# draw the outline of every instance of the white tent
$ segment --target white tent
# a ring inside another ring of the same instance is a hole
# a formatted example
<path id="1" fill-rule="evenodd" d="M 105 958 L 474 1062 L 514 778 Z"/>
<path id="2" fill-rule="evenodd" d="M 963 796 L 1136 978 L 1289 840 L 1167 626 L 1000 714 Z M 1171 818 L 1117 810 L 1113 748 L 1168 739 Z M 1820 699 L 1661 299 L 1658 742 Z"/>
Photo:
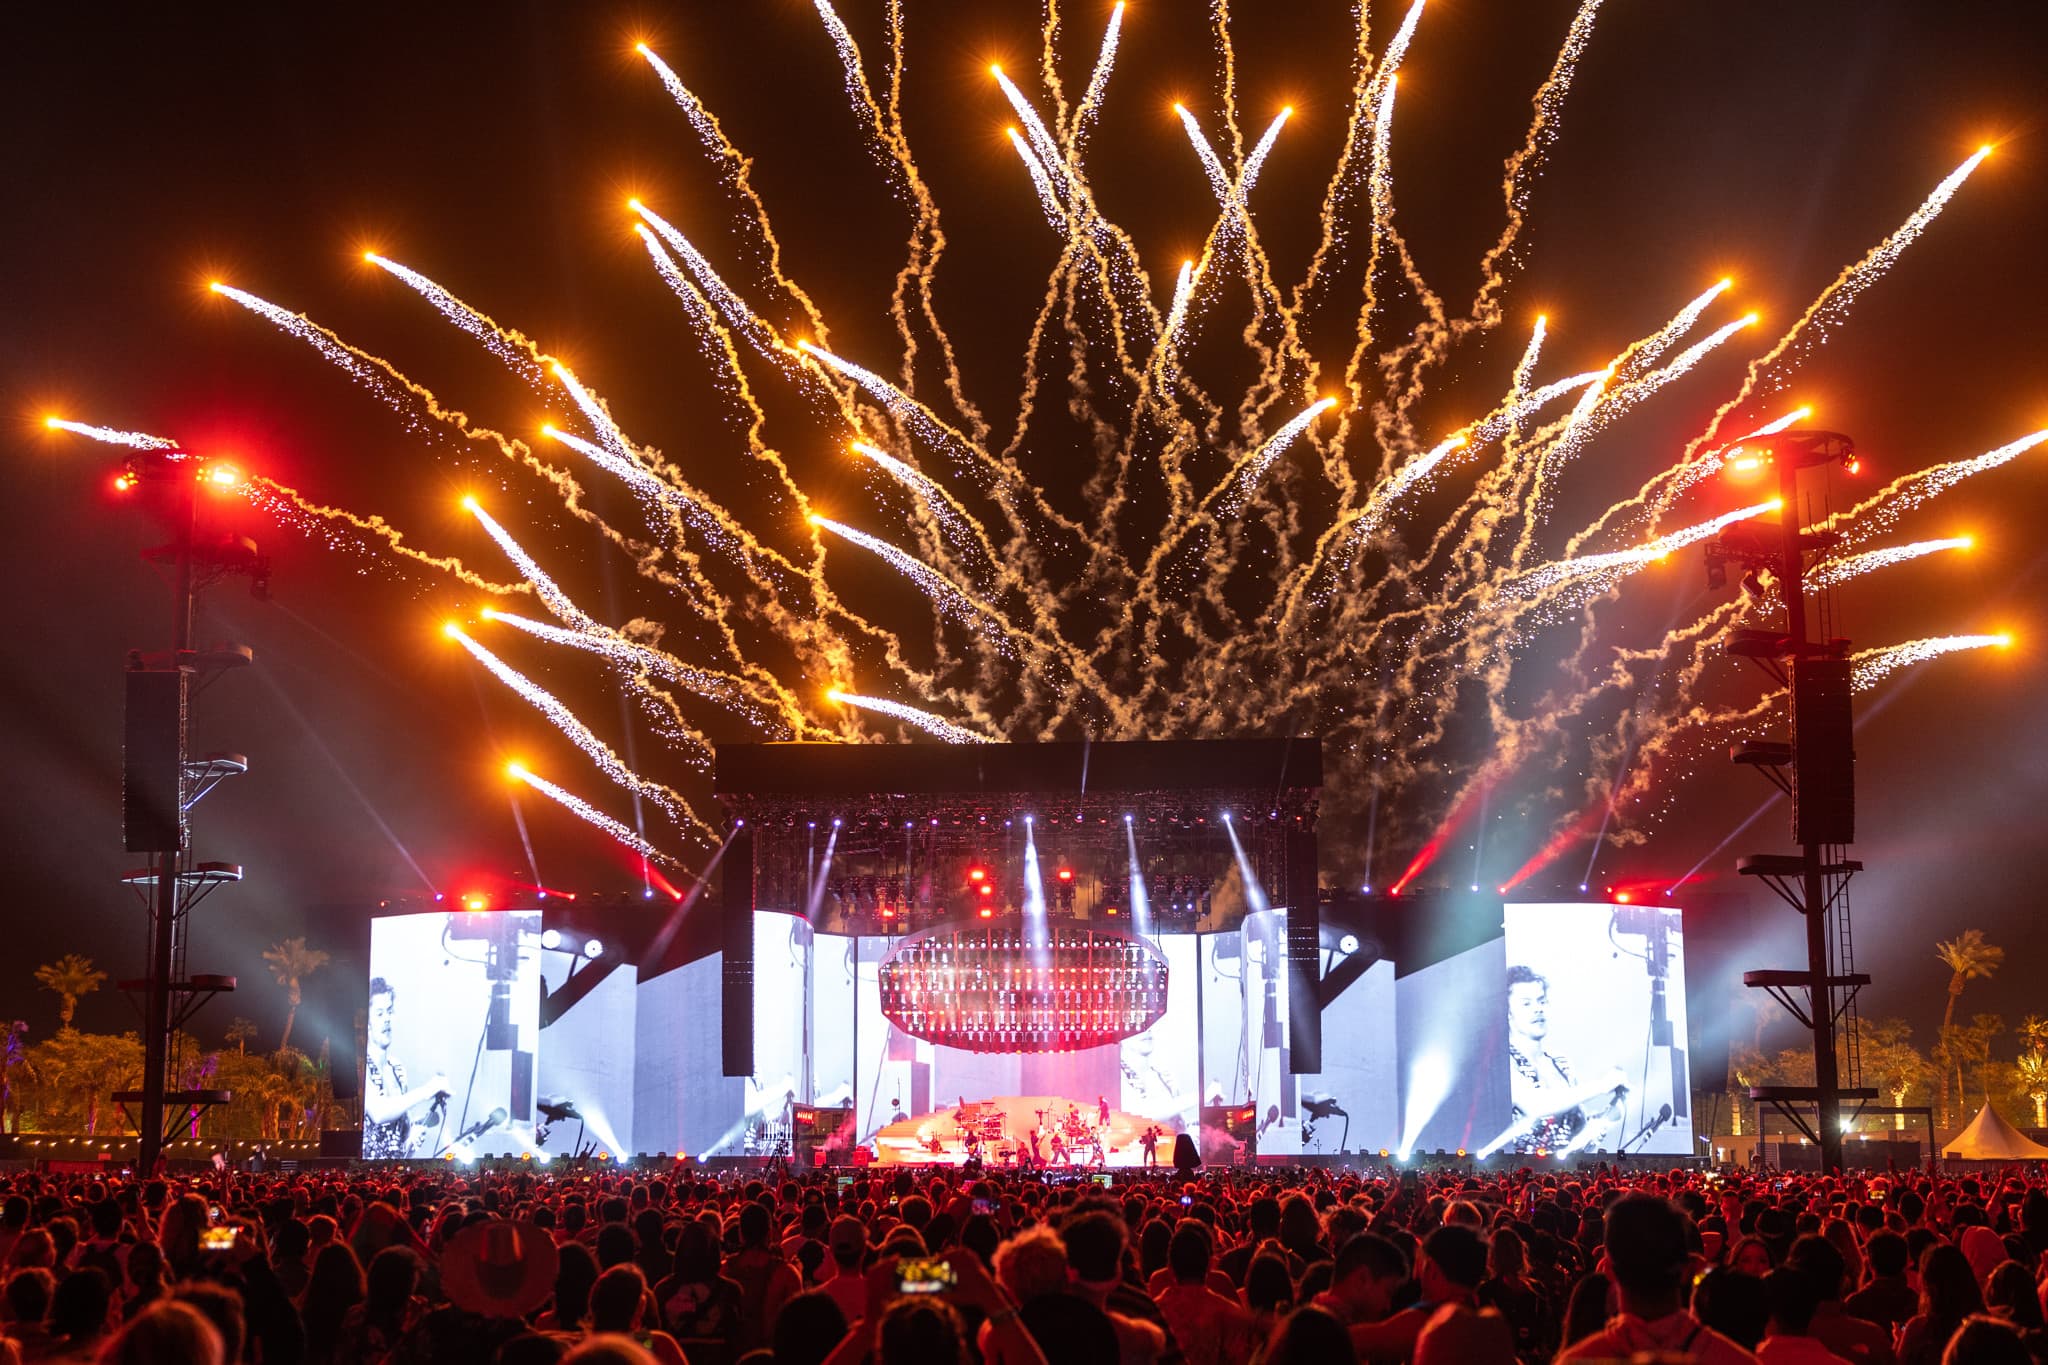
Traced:
<path id="1" fill-rule="evenodd" d="M 2000 1161 L 2048 1160 L 2048 1148 L 2032 1141 L 2009 1124 L 1987 1103 L 1965 1129 L 1943 1148 L 1942 1157 L 1969 1160 Z"/>

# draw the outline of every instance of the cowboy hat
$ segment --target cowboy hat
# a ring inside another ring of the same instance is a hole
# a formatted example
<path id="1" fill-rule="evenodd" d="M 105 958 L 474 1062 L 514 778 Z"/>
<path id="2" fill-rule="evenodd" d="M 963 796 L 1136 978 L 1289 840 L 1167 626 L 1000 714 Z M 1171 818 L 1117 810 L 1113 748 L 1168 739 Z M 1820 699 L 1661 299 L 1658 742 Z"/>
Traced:
<path id="1" fill-rule="evenodd" d="M 450 1240 L 441 1259 L 442 1285 L 449 1298 L 460 1307 L 492 1317 L 519 1318 L 539 1307 L 552 1294 L 560 1258 L 548 1233 L 531 1223 L 491 1220 L 465 1227 Z"/>

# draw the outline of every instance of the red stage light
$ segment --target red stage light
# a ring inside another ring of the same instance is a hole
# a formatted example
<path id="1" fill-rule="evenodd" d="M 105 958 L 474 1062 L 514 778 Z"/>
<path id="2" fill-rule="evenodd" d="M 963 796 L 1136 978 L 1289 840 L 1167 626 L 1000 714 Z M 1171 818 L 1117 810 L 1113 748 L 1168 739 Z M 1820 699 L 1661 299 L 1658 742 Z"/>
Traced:
<path id="1" fill-rule="evenodd" d="M 979 883 L 985 881 L 987 874 L 985 869 L 977 866 L 968 870 L 968 879 L 972 882 Z"/>
<path id="2" fill-rule="evenodd" d="M 984 919 L 988 919 L 992 918 L 993 912 L 992 907 L 988 906 L 982 906 L 979 912 L 980 917 Z"/>
<path id="3" fill-rule="evenodd" d="M 481 911 L 487 908 L 487 899 L 480 895 L 471 895 L 464 898 L 464 907 L 471 911 Z"/>
<path id="4" fill-rule="evenodd" d="M 1628 904 L 1631 900 L 1631 893 L 1625 891 L 1616 894 L 1616 902 L 1623 904 Z"/>
<path id="5" fill-rule="evenodd" d="M 1063 882 L 1071 881 L 1073 877 L 1072 869 L 1063 867 L 1058 870 L 1057 875 L 1058 879 Z"/>

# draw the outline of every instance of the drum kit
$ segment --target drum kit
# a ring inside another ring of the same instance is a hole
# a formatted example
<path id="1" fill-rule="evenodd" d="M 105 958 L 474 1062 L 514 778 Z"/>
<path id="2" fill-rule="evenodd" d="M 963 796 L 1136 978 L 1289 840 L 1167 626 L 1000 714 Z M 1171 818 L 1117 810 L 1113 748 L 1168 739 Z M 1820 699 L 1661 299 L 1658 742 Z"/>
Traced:
<path id="1" fill-rule="evenodd" d="M 1070 1105 L 1036 1109 L 1037 1125 L 1033 1135 L 1012 1135 L 1008 1130 L 1009 1113 L 997 1102 L 962 1103 L 951 1113 L 955 1141 L 967 1160 L 1002 1166 L 1055 1165 L 1104 1165 L 1109 1152 L 1107 1130 L 1093 1125 L 1083 1109 Z M 928 1125 L 917 1134 L 917 1146 L 934 1156 L 942 1155 L 952 1146 Z"/>

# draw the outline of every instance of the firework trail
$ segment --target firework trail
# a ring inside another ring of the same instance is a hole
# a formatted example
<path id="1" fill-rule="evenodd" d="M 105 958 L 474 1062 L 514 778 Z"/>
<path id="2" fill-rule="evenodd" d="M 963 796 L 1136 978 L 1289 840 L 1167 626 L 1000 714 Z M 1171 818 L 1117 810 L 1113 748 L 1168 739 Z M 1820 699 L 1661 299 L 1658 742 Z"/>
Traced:
<path id="1" fill-rule="evenodd" d="M 782 271 L 781 246 L 771 226 L 766 207 L 750 182 L 752 162 L 726 138 L 719 120 L 702 104 L 668 65 L 643 42 L 635 50 L 647 61 L 694 128 L 708 153 L 717 158 L 729 188 L 745 202 L 763 257 L 760 269 L 803 310 L 808 326 L 822 344 L 829 340 L 825 319 L 808 294 Z"/>
<path id="2" fill-rule="evenodd" d="M 1571 580 L 1594 580 L 1586 586 L 1606 589 L 1621 576 L 1668 557 L 1673 552 L 1712 537 L 1733 524 L 1782 509 L 1782 503 L 1776 498 L 1727 513 L 1632 549 L 1557 561 L 1536 568 L 1511 581 L 1504 591 L 1511 596 L 1534 597 L 1550 591 Z"/>
<path id="3" fill-rule="evenodd" d="M 680 860 L 656 847 L 621 822 L 599 810 L 583 799 L 530 771 L 519 763 L 507 765 L 506 775 L 549 797 L 613 839 L 650 861 L 672 867 L 681 867 Z M 716 832 L 705 827 L 692 836 L 711 846 L 719 842 Z"/>
<path id="4" fill-rule="evenodd" d="M 1503 261 L 1513 263 L 1513 250 L 1525 222 L 1532 184 L 1559 132 L 1562 108 L 1580 58 L 1589 42 L 1602 0 L 1584 0 L 1576 14 L 1548 78 L 1533 97 L 1534 116 L 1522 147 L 1508 160 L 1503 181 L 1506 223 L 1500 237 L 1481 262 L 1480 272 L 1484 283 L 1476 298 L 1466 327 L 1494 326 L 1499 321 L 1498 296 L 1508 283 Z"/>
<path id="5" fill-rule="evenodd" d="M 1933 539 L 1869 551 L 1843 559 L 1824 560 L 1808 572 L 1804 581 L 1810 588 L 1821 589 L 1833 587 L 1867 573 L 1911 561 L 1927 555 L 1947 551 L 1972 549 L 1973 537 L 1959 536 Z"/>
<path id="6" fill-rule="evenodd" d="M 884 698 L 868 697 L 835 690 L 828 691 L 827 699 L 835 704 L 876 712 L 905 722 L 948 742 L 957 743 L 975 743 L 988 742 L 988 737 L 916 708 Z"/>
<path id="7" fill-rule="evenodd" d="M 1852 545 L 1891 528 L 1902 515 L 1968 478 L 1995 469 L 2048 442 L 2048 428 L 2029 434 L 1972 459 L 1946 463 L 1904 475 L 1847 511 L 1827 518 L 1819 528 L 1830 531 L 1846 525 L 1843 544 Z"/>
<path id="8" fill-rule="evenodd" d="M 465 497 L 462 502 L 463 509 L 471 513 L 519 570 L 538 598 L 557 618 L 574 627 L 584 630 L 600 630 L 599 623 L 579 608 L 554 580 L 480 504 L 474 497 Z"/>
<path id="9" fill-rule="evenodd" d="M 1098 56 L 1079 108 L 1074 115 L 1070 143 L 1077 168 L 1109 82 L 1117 53 L 1125 8 L 1125 0 L 1116 0 L 1099 49 Z M 1049 77 L 1055 69 L 1049 59 L 1046 66 Z M 1052 47 L 1049 41 L 1044 49 L 1050 58 Z"/>
<path id="10" fill-rule="evenodd" d="M 296 490 L 264 476 L 250 476 L 251 499 L 260 505 L 266 503 L 282 516 L 294 514 L 311 522 L 335 523 L 380 541 L 385 551 L 446 574 L 461 583 L 487 593 L 503 596 L 534 592 L 531 583 L 499 583 L 473 572 L 459 558 L 428 554 L 404 543 L 404 533 L 378 515 L 363 516 L 346 509 L 314 503 Z"/>
<path id="11" fill-rule="evenodd" d="M 530 339 L 502 328 L 488 317 L 472 308 L 433 280 L 375 252 L 364 252 L 364 260 L 389 273 L 415 290 L 448 321 L 480 342 L 532 388 L 539 390 L 545 385 L 545 368 L 549 360 Z"/>
<path id="12" fill-rule="evenodd" d="M 611 632 L 568 629 L 487 606 L 478 613 L 485 620 L 507 624 L 539 639 L 601 656 L 628 676 L 644 672 L 736 712 L 751 724 L 781 739 L 795 738 L 772 704 L 766 704 L 756 695 L 751 680 L 733 674 L 688 664 L 650 645 Z"/>
<path id="13" fill-rule="evenodd" d="M 1717 605 L 1647 648 L 1614 648 L 1596 627 L 1597 606 L 1637 571 L 1772 507 L 1675 512 L 1736 456 L 1724 425 L 1771 435 L 1807 419 L 1754 413 L 1935 220 L 1985 156 L 1956 167 L 1897 229 L 1839 274 L 1719 398 L 1703 430 L 1630 493 L 1578 526 L 1551 526 L 1562 480 L 1611 467 L 1604 441 L 1646 401 L 1747 344 L 1754 314 L 1693 337 L 1731 287 L 1725 279 L 1685 303 L 1598 370 L 1553 377 L 1542 364 L 1552 326 L 1538 317 L 1523 348 L 1434 377 L 1503 320 L 1533 194 L 1601 4 L 1580 2 L 1501 179 L 1504 214 L 1468 308 L 1455 317 L 1424 279 L 1394 217 L 1393 122 L 1400 72 L 1427 13 L 1415 0 L 1385 36 L 1358 6 L 1343 139 L 1297 284 L 1283 291 L 1249 206 L 1292 108 L 1246 137 L 1228 0 L 1210 0 L 1220 98 L 1210 129 L 1176 105 L 1189 164 L 1217 205 L 1201 248 L 1158 284 L 1090 181 L 1086 155 L 1113 86 L 1126 13 L 1114 6 L 1078 100 L 1061 87 L 1059 3 L 1046 0 L 1028 91 L 997 66 L 982 110 L 1013 119 L 1015 212 L 1043 211 L 1053 263 L 1026 344 L 1015 428 L 999 443 L 969 393 L 934 298 L 947 238 L 904 129 L 904 6 L 885 0 L 886 89 L 830 0 L 812 0 L 862 138 L 909 227 L 888 307 L 900 346 L 868 368 L 831 347 L 826 316 L 786 260 L 752 164 L 670 66 L 642 44 L 638 52 L 687 121 L 736 228 L 730 257 L 635 200 L 632 223 L 718 391 L 711 418 L 744 435 L 726 457 L 679 466 L 631 436 L 596 389 L 529 340 L 410 268 L 367 255 L 531 386 L 560 385 L 579 417 L 545 438 L 621 482 L 647 523 L 630 536 L 585 509 L 576 479 L 303 316 L 221 284 L 217 291 L 305 343 L 427 435 L 485 443 L 633 563 L 636 592 L 664 600 L 600 622 L 494 519 L 471 508 L 525 581 L 502 585 L 408 545 L 397 529 L 256 479 L 246 495 L 305 524 L 493 594 L 531 592 L 555 623 L 487 609 L 485 616 L 603 664 L 630 697 L 670 717 L 685 768 L 702 762 L 704 741 L 683 707 L 768 738 L 851 739 L 900 723 L 943 741 L 1309 732 L 1327 735 L 1335 765 L 1324 817 L 1366 835 L 1356 858 L 1399 857 L 1412 879 L 1457 820 L 1512 803 L 1556 844 L 1639 838 L 1649 774 L 1697 735 L 1766 714 L 1773 700 L 1710 706 L 1698 700 L 1716 641 L 1771 608 L 1769 592 Z M 1821 526 L 1841 535 L 1812 573 L 1820 587 L 1966 545 L 1962 538 L 1871 544 L 1931 498 L 2048 440 L 2044 430 L 1976 457 L 1909 473 Z M 680 794 L 629 771 L 561 701 L 460 635 L 493 676 L 544 712 L 627 790 L 666 802 L 693 839 L 707 832 Z M 907 635 L 885 581 L 885 629 L 837 590 L 877 577 L 826 549 L 849 541 L 910 581 L 930 605 Z M 802 486 L 833 473 L 847 448 L 881 477 L 864 480 L 880 535 L 815 513 Z M 1956 635 L 1856 655 L 1857 684 L 1997 637 Z M 526 773 L 522 779 L 649 857 L 647 841 L 585 802 Z M 52 429 L 143 449 L 176 450 L 161 438 L 51 420 Z M 881 696 L 822 691 L 818 680 L 859 678 Z M 1545 805 L 1583 784 L 1589 801 L 1561 813 Z M 1436 388 L 1474 406 L 1440 420 Z M 669 648 L 659 646 L 671 610 L 686 613 Z"/>
<path id="14" fill-rule="evenodd" d="M 963 562 L 986 566 L 985 572 L 975 576 L 984 581 L 993 573 L 1001 558 L 977 521 L 944 487 L 904 461 L 899 460 L 869 443 L 856 441 L 849 448 L 888 474 L 917 499 L 919 507 L 934 519 L 954 554 Z"/>
<path id="15" fill-rule="evenodd" d="M 179 443 L 173 439 L 140 432 L 131 432 L 79 423 L 54 416 L 44 418 L 45 429 L 63 431 L 102 443 L 144 450 L 179 451 Z"/>
<path id="16" fill-rule="evenodd" d="M 1064 235 L 1070 234 L 1072 226 L 1047 166 L 1026 142 L 1015 128 L 1008 128 L 1005 133 L 1032 180 L 1049 225 Z"/>
<path id="17" fill-rule="evenodd" d="M 1750 362 L 1741 386 L 1716 411 L 1703 434 L 1688 445 L 1679 464 L 1684 467 L 1713 442 L 1723 421 L 1763 386 L 1767 391 L 1782 387 L 1795 363 L 1845 318 L 1853 303 L 1892 267 L 1908 247 L 1921 236 L 1993 149 L 1986 145 L 1962 163 L 1933 190 L 1899 227 L 1852 265 L 1845 267 L 1769 351 Z M 1656 503 L 1658 514 L 1671 504 L 1668 494 Z"/>
<path id="18" fill-rule="evenodd" d="M 1859 652 L 1851 656 L 1853 685 L 1859 691 L 1870 688 L 1889 674 L 1901 668 L 1960 651 L 1988 648 L 2010 648 L 2014 638 L 2008 633 L 1931 637 Z"/>
<path id="19" fill-rule="evenodd" d="M 302 314 L 296 314 L 240 289 L 216 281 L 209 285 L 211 291 L 235 302 L 271 322 L 280 329 L 305 342 L 396 411 L 405 411 L 404 399 L 384 374 L 371 361 Z"/>
<path id="20" fill-rule="evenodd" d="M 481 645 L 456 623 L 446 623 L 443 634 L 458 643 L 513 692 L 527 700 L 592 760 L 600 770 L 634 795 L 650 800 L 672 819 L 683 820 L 687 804 L 679 794 L 630 770 L 614 751 L 600 739 L 561 701 Z M 709 767 L 710 749 L 699 739 L 685 748 L 682 758 L 700 771 Z"/>
<path id="21" fill-rule="evenodd" d="M 1216 504 L 1217 510 L 1226 517 L 1235 517 L 1240 513 L 1246 500 L 1273 461 L 1324 412 L 1337 405 L 1336 398 L 1322 398 L 1287 422 L 1264 443 L 1245 457 Z"/>

